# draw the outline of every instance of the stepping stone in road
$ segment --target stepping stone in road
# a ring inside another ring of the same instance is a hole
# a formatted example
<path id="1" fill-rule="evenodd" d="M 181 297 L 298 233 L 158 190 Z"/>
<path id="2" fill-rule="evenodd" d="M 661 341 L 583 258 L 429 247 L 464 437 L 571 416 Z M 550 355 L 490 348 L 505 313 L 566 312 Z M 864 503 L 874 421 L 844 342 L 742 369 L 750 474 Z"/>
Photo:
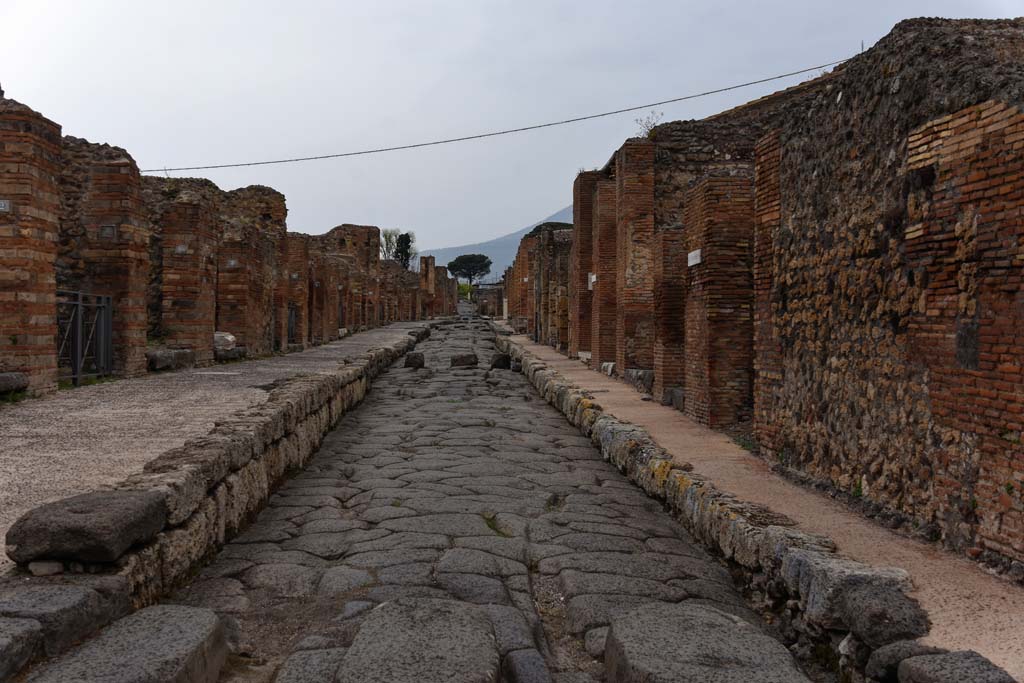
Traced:
<path id="1" fill-rule="evenodd" d="M 499 658 L 497 645 L 487 613 L 476 606 L 451 600 L 414 598 L 400 598 L 377 607 L 366 617 L 345 658 L 337 679 L 338 683 L 488 683 L 499 680 Z"/>

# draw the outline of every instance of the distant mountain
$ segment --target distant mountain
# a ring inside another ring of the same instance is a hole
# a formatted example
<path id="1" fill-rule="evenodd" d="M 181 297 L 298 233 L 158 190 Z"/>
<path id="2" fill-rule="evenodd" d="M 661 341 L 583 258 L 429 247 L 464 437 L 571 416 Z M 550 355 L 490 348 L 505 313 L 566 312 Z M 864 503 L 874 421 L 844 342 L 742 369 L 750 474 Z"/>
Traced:
<path id="1" fill-rule="evenodd" d="M 459 255 L 471 253 L 477 253 L 484 254 L 491 258 L 492 262 L 491 270 L 485 281 L 499 280 L 505 269 L 513 263 L 521 238 L 537 225 L 547 222 L 572 222 L 572 207 L 571 205 L 542 220 L 509 234 L 484 242 L 460 246 L 427 250 L 420 253 L 424 256 L 434 255 L 436 265 L 445 265 Z"/>

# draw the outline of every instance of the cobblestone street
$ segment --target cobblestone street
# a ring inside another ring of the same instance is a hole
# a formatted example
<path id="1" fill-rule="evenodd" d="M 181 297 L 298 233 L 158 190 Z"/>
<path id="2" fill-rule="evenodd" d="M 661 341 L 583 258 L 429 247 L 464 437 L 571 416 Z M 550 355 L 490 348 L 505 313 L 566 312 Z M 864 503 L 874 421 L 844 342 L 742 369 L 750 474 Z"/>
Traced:
<path id="1" fill-rule="evenodd" d="M 602 459 L 591 443 L 540 398 L 519 372 L 489 368 L 495 338 L 483 322 L 465 319 L 441 326 L 416 349 L 424 355 L 425 369 L 395 367 L 379 378 L 364 404 L 341 420 L 305 470 L 284 484 L 255 522 L 169 602 L 213 608 L 231 623 L 236 647 L 220 679 L 231 681 L 418 681 L 598 681 L 656 669 L 692 680 L 742 680 L 803 681 L 785 648 L 767 635 L 762 620 L 745 606 L 724 567 L 708 555 L 653 501 Z M 651 613 L 635 612 L 606 638 L 611 615 L 650 602 Z M 478 367 L 450 367 L 452 357 L 470 352 L 480 357 Z M 658 641 L 669 628 L 687 635 L 691 647 Z"/>

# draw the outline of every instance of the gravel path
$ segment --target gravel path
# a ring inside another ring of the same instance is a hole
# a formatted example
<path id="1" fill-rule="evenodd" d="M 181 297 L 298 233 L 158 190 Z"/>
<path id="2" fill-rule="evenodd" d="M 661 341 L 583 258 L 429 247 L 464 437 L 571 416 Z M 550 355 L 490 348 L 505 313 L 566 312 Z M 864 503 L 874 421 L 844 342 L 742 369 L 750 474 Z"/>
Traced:
<path id="1" fill-rule="evenodd" d="M 499 663 L 505 680 L 547 680 L 547 668 L 557 683 L 601 681 L 605 666 L 598 661 L 610 615 L 646 603 L 710 605 L 735 616 L 744 629 L 766 629 L 734 590 L 729 573 L 653 502 L 601 458 L 589 441 L 539 398 L 520 373 L 487 369 L 495 345 L 483 323 L 463 322 L 438 328 L 416 350 L 425 353 L 425 369 L 393 368 L 379 377 L 365 402 L 342 419 L 304 471 L 286 483 L 251 527 L 227 546 L 193 583 L 170 598 L 172 602 L 213 608 L 233 622 L 238 646 L 221 681 L 406 680 L 479 680 Z M 450 368 L 450 357 L 468 351 L 479 355 L 480 367 Z M 489 624 L 496 641 L 478 639 Z M 423 671 L 433 665 L 441 679 Z"/>
<path id="2" fill-rule="evenodd" d="M 216 421 L 267 399 L 269 385 L 277 381 L 330 368 L 347 356 L 356 356 L 395 337 L 404 338 L 409 328 L 424 323 L 400 323 L 359 334 L 305 351 L 271 358 L 147 376 L 61 391 L 51 396 L 0 408 L 0 539 L 10 525 L 26 511 L 41 504 L 114 483 L 137 471 L 163 451 L 183 445 L 187 440 L 207 433 Z M 0 553 L 0 572 L 10 563 L 6 556 Z"/>

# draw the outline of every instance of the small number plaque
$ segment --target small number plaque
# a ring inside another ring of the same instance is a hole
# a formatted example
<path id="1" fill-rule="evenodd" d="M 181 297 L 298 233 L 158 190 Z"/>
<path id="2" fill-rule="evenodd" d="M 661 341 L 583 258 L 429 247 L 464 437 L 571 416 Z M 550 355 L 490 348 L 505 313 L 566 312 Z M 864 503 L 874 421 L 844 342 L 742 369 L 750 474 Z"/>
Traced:
<path id="1" fill-rule="evenodd" d="M 688 266 L 694 266 L 700 264 L 702 261 L 702 254 L 700 249 L 697 249 L 688 253 Z"/>
<path id="2" fill-rule="evenodd" d="M 6 199 L 0 199 L 0 213 L 9 213 L 11 210 L 11 201 Z"/>

